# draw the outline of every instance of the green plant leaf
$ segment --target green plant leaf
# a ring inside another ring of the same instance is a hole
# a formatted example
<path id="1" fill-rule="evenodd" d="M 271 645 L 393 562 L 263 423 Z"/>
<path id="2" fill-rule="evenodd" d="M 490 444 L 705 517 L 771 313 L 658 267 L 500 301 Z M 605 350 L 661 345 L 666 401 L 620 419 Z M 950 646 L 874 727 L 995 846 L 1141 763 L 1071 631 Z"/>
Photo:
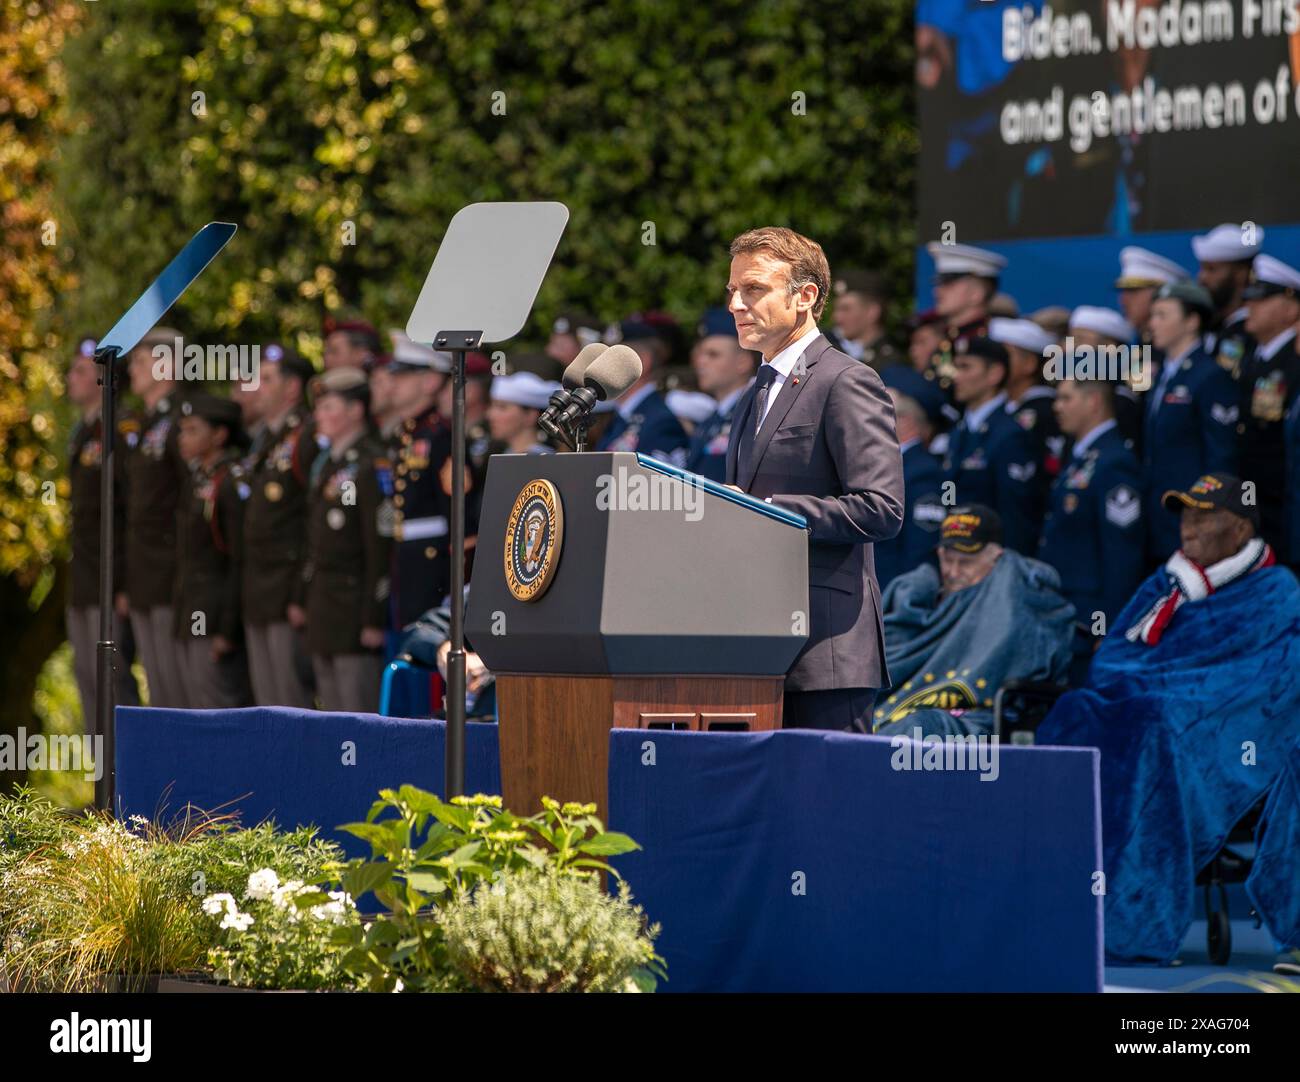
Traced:
<path id="1" fill-rule="evenodd" d="M 588 839 L 577 846 L 579 851 L 593 855 L 611 856 L 638 850 L 642 848 L 630 836 L 617 832 L 607 832 Z"/>

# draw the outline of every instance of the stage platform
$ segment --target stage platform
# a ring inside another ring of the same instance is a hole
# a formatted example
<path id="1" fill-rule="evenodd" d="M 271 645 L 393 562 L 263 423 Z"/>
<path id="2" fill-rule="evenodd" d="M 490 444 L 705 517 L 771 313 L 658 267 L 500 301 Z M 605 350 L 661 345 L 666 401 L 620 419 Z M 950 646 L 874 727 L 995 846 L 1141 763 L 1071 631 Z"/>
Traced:
<path id="1" fill-rule="evenodd" d="M 1101 852 L 1097 753 L 1091 749 L 1000 747 L 995 771 L 918 769 L 919 756 L 904 763 L 888 739 L 806 731 L 751 734 L 611 731 L 608 826 L 631 834 L 644 848 L 617 862 L 650 917 L 664 926 L 659 948 L 669 964 L 668 991 L 1102 991 L 1102 899 L 1091 889 Z M 276 709 L 185 711 L 125 707 L 118 710 L 117 772 L 120 813 L 169 816 L 186 805 L 239 811 L 244 822 L 315 823 L 355 855 L 361 844 L 334 828 L 364 817 L 378 789 L 406 783 L 442 790 L 444 722 Z M 471 724 L 468 739 L 468 791 L 499 792 L 495 724 Z"/>

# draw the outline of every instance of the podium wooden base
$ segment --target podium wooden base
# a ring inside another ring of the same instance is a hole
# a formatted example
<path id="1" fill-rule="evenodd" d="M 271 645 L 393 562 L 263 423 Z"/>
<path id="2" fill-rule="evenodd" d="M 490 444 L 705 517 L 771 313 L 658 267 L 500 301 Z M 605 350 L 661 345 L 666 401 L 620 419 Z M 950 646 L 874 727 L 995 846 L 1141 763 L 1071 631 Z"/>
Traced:
<path id="1" fill-rule="evenodd" d="M 600 816 L 607 819 L 608 731 L 612 728 L 674 729 L 702 731 L 761 731 L 781 728 L 784 677 L 547 675 L 498 673 L 496 678 L 501 776 L 505 807 L 523 816 L 540 810 L 543 794 L 559 800 L 596 804 Z"/>

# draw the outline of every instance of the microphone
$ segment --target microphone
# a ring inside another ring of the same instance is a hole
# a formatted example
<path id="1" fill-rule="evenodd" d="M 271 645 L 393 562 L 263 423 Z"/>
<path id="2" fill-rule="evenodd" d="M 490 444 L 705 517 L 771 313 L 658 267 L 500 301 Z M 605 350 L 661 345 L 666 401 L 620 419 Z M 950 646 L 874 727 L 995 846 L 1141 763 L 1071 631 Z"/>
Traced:
<path id="1" fill-rule="evenodd" d="M 603 352 L 586 370 L 582 386 L 571 392 L 567 403 L 554 420 L 557 428 L 568 428 L 591 412 L 597 402 L 616 399 L 641 378 L 643 367 L 639 354 L 626 345 L 616 345 Z"/>
<path id="2" fill-rule="evenodd" d="M 555 420 L 568 401 L 572 392 L 576 389 L 581 388 L 586 371 L 593 361 L 609 349 L 607 345 L 598 342 L 585 345 L 565 370 L 562 377 L 563 389 L 552 393 L 548 405 L 539 418 L 538 426 L 551 435 L 556 437 Z"/>

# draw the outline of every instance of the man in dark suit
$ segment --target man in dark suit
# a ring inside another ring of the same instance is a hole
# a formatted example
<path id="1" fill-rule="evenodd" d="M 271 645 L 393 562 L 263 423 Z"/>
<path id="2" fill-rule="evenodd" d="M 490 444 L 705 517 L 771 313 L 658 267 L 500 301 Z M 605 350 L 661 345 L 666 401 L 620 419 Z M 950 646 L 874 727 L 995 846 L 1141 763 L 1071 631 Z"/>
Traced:
<path id="1" fill-rule="evenodd" d="M 786 677 L 784 726 L 868 732 L 877 689 L 889 685 L 872 544 L 896 536 L 903 520 L 903 477 L 892 403 L 877 373 L 832 347 L 817 327 L 831 283 L 827 260 L 819 244 L 786 228 L 770 227 L 748 231 L 732 241 L 728 299 L 741 345 L 764 356 L 755 383 L 738 402 L 727 453 L 727 479 L 732 486 L 806 518 L 810 535 L 808 640 Z"/>

